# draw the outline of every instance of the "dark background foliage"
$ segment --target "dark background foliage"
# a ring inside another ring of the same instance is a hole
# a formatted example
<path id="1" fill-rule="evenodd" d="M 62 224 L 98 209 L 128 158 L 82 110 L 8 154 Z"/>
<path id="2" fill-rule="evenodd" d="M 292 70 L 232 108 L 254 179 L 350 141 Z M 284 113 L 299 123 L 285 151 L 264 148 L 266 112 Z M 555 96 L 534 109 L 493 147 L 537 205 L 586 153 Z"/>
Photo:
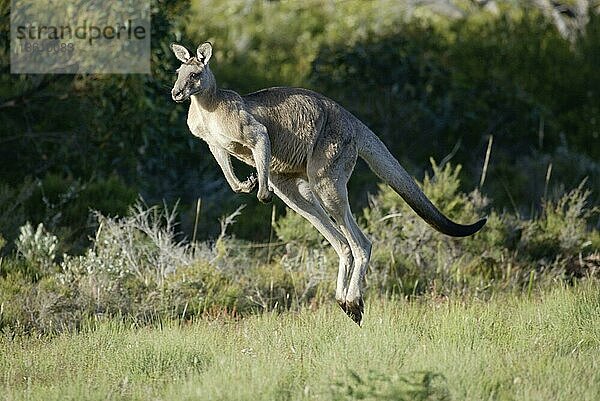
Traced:
<path id="1" fill-rule="evenodd" d="M 168 97 L 176 62 L 167 45 L 178 40 L 193 49 L 204 39 L 215 43 L 214 70 L 220 85 L 243 93 L 273 85 L 305 86 L 323 92 L 351 110 L 377 133 L 412 174 L 420 178 L 427 169 L 429 158 L 463 164 L 461 179 L 464 190 L 478 186 L 488 142 L 493 137 L 489 170 L 482 190 L 499 210 L 504 208 L 530 217 L 539 213 L 542 197 L 557 197 L 588 177 L 586 186 L 592 190 L 591 203 L 597 203 L 600 185 L 599 104 L 600 18 L 590 9 L 588 22 L 569 39 L 560 34 L 551 18 L 529 5 L 511 5 L 492 12 L 480 6 L 458 2 L 459 18 L 452 11 L 411 13 L 393 2 L 272 2 L 152 0 L 152 75 L 9 75 L 9 1 L 1 2 L 0 67 L 0 206 L 5 217 L 0 222 L 0 233 L 9 240 L 15 239 L 18 227 L 27 221 L 42 222 L 54 232 L 64 233 L 66 249 L 83 249 L 95 225 L 88 212 L 92 209 L 112 215 L 123 215 L 139 194 L 150 204 L 180 201 L 182 230 L 189 237 L 192 233 L 197 198 L 203 199 L 197 238 L 212 238 L 219 232 L 218 216 L 233 211 L 240 203 L 248 204 L 243 221 L 232 229 L 237 236 L 260 241 L 269 238 L 271 208 L 257 204 L 254 196 L 232 195 L 206 146 L 190 135 L 185 123 L 187 105 L 176 105 Z M 367 191 L 377 191 L 372 175 L 361 163 L 350 185 L 355 210 L 367 204 Z M 237 164 L 240 177 L 251 170 Z M 284 211 L 281 203 L 276 202 L 278 215 Z"/>

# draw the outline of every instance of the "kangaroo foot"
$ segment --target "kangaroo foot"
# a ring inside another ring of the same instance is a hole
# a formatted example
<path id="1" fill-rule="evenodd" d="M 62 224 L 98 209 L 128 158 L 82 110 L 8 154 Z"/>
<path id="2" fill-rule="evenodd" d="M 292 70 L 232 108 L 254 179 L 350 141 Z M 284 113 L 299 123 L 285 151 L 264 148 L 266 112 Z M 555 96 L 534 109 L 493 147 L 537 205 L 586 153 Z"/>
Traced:
<path id="1" fill-rule="evenodd" d="M 358 298 L 357 300 L 351 301 L 345 303 L 345 309 L 343 308 L 348 316 L 357 324 L 360 326 L 361 325 L 362 317 L 364 309 L 364 304 L 362 298 Z"/>
<path id="2" fill-rule="evenodd" d="M 339 300 L 338 298 L 337 302 L 341 309 L 346 313 L 347 313 L 347 308 L 345 300 Z"/>

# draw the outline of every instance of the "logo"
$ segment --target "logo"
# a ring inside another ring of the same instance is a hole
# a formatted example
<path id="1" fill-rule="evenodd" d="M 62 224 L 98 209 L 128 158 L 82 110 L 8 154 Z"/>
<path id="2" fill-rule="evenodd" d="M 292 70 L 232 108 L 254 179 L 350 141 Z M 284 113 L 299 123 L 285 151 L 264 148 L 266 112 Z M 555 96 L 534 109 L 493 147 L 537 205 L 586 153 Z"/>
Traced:
<path id="1" fill-rule="evenodd" d="M 12 0 L 11 9 L 11 73 L 70 74 L 97 73 L 140 73 L 145 74 L 150 73 L 150 1 L 131 0 L 109 1 L 87 0 Z"/>

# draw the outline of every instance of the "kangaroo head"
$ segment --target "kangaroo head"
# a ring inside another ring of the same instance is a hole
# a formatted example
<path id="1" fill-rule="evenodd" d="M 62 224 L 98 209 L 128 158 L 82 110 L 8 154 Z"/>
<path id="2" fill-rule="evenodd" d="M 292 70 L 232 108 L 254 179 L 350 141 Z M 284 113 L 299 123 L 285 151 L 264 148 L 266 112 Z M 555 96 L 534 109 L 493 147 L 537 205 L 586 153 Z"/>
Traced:
<path id="1" fill-rule="evenodd" d="M 178 60 L 182 62 L 181 66 L 177 70 L 177 79 L 171 92 L 173 100 L 177 102 L 182 102 L 186 100 L 191 96 L 205 91 L 214 86 L 214 78 L 208 66 L 208 63 L 212 54 L 212 46 L 209 42 L 205 42 L 197 48 L 197 55 L 193 56 L 185 47 L 177 44 L 171 44 L 171 48 Z"/>

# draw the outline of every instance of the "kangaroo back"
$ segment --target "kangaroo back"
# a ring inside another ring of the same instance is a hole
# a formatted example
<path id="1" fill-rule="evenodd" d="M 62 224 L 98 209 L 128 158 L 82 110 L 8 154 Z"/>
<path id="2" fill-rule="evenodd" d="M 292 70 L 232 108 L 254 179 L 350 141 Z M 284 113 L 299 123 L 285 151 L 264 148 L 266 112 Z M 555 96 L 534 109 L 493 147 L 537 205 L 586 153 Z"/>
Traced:
<path id="1" fill-rule="evenodd" d="M 373 172 L 394 189 L 421 218 L 438 231 L 444 234 L 456 237 L 463 237 L 471 235 L 480 230 L 486 222 L 486 218 L 470 225 L 464 225 L 453 222 L 441 213 L 424 194 L 412 178 L 393 156 L 381 140 L 370 130 L 365 125 L 356 138 L 360 157 L 365 160 Z"/>

